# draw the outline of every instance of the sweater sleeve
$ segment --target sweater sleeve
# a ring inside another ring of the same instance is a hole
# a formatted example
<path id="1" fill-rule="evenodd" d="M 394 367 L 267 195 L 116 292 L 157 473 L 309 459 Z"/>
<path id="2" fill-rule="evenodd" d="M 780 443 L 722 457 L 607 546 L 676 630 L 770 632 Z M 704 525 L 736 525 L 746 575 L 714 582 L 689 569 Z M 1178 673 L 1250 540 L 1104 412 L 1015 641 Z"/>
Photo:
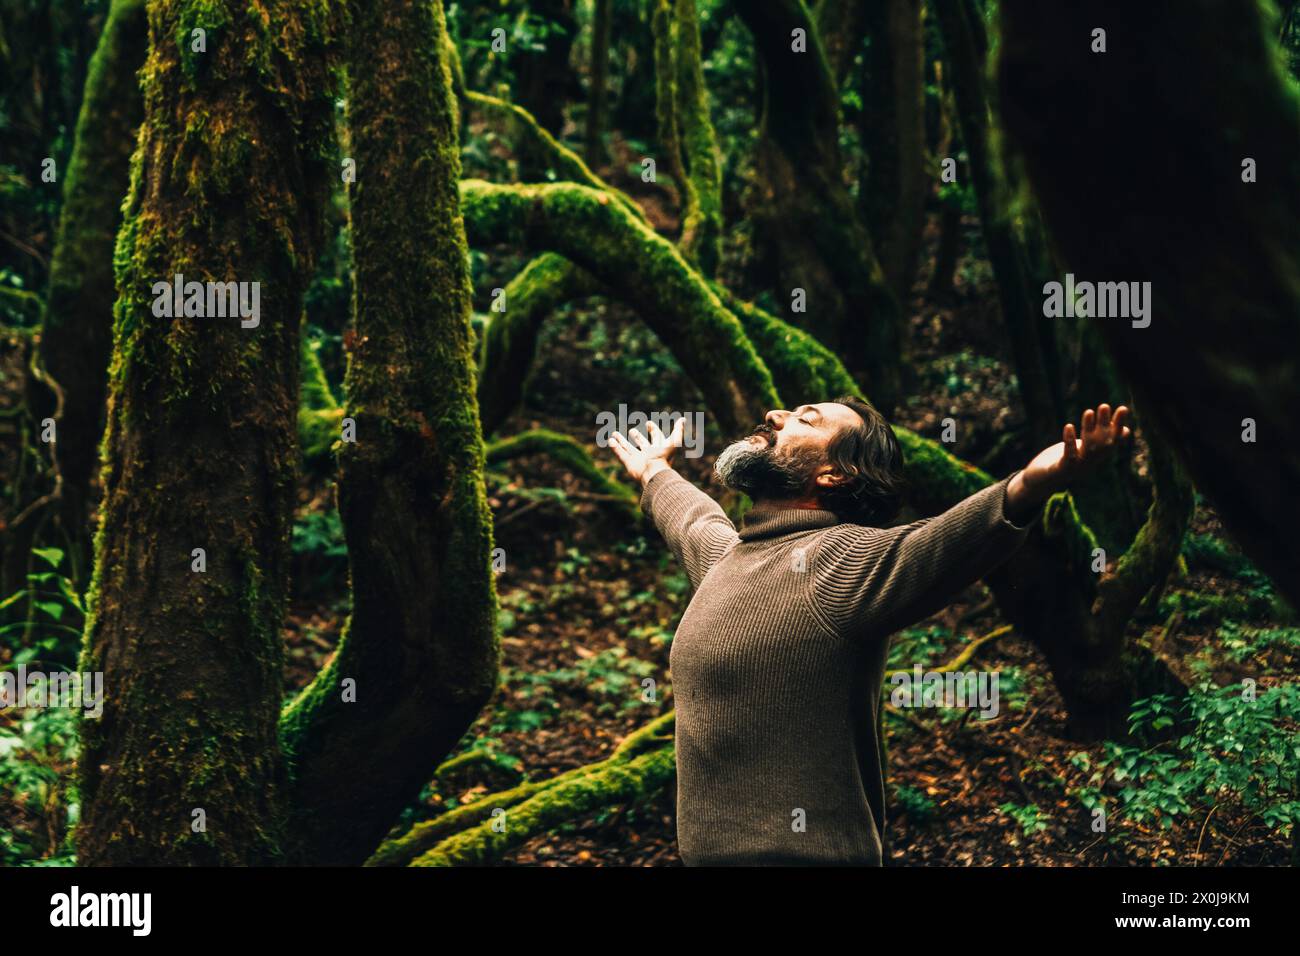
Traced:
<path id="1" fill-rule="evenodd" d="M 697 587 L 709 570 L 738 540 L 736 529 L 716 502 L 671 469 L 665 469 L 652 477 L 646 485 L 641 498 L 641 507 L 652 519 L 688 575 L 692 586 Z"/>
<path id="2" fill-rule="evenodd" d="M 1006 491 L 1013 474 L 965 499 L 942 514 L 895 528 L 877 529 L 847 524 L 838 526 L 826 535 L 813 561 L 813 608 L 835 632 L 855 635 L 891 633 L 931 614 L 957 593 L 1006 560 L 1023 541 L 1032 523 L 1021 526 L 1011 522 L 1004 511 Z"/>

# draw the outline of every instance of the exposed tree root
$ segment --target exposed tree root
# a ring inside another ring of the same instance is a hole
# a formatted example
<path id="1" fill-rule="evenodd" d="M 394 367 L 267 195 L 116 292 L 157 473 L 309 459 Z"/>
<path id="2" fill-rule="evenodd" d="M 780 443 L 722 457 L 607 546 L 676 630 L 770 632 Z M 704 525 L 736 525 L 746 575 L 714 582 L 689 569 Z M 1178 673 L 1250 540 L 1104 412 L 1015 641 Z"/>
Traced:
<path id="1" fill-rule="evenodd" d="M 568 787 L 581 778 L 604 774 L 617 766 L 625 766 L 641 756 L 661 752 L 666 748 L 671 758 L 674 713 L 670 712 L 649 722 L 625 738 L 610 756 L 604 760 L 566 772 L 548 780 L 524 783 L 505 791 L 490 795 L 416 825 L 404 835 L 384 843 L 368 862 L 366 866 L 406 866 L 425 854 L 436 851 L 443 842 L 486 823 L 490 829 L 492 811 L 499 808 L 507 810 L 546 793 Z M 548 826 L 614 800 L 591 802 L 590 788 L 567 791 L 570 796 L 577 793 L 586 809 L 579 809 L 566 816 L 563 801 L 552 796 L 545 801 Z M 651 785 L 659 778 L 652 773 L 647 778 Z M 537 832 L 541 827 L 534 826 L 531 832 Z"/>

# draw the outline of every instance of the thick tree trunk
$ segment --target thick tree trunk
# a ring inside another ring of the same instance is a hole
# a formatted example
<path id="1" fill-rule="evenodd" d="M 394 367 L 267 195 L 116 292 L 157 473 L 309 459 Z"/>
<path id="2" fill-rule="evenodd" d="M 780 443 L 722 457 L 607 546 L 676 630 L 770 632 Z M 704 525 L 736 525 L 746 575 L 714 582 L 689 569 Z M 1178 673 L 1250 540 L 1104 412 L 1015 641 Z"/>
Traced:
<path id="1" fill-rule="evenodd" d="M 358 174 L 351 201 L 356 333 L 346 376 L 347 416 L 355 422 L 356 441 L 341 443 L 338 504 L 349 552 L 353 609 L 335 657 L 285 713 L 281 728 L 292 776 L 288 858 L 320 864 L 363 863 L 472 722 L 496 686 L 499 649 L 495 631 L 496 600 L 491 569 L 492 532 L 483 483 L 483 449 L 476 398 L 467 250 L 458 197 L 459 146 L 441 3 L 436 0 L 394 0 L 355 8 L 349 35 L 349 122 Z"/>
<path id="2" fill-rule="evenodd" d="M 64 197 L 53 257 L 39 359 L 64 393 L 63 417 L 57 424 L 56 455 L 62 479 L 59 513 L 70 548 L 68 558 L 72 578 L 83 585 L 89 581 L 91 550 L 89 495 L 104 425 L 107 373 L 112 346 L 113 260 L 114 244 L 129 183 L 130 161 L 144 108 L 136 74 L 145 59 L 148 37 L 144 0 L 114 0 L 90 66 L 71 158 L 64 176 Z"/>
<path id="3" fill-rule="evenodd" d="M 774 281 L 767 283 L 781 303 L 791 303 L 794 289 L 805 290 L 807 313 L 792 313 L 792 318 L 840 355 L 887 413 L 899 399 L 904 328 L 900 308 L 876 259 L 872 239 L 845 184 L 839 148 L 839 96 L 821 42 L 803 0 L 737 0 L 736 11 L 751 31 L 764 71 L 764 97 L 752 213 L 763 267 Z M 801 31 L 807 49 L 794 49 L 796 31 Z"/>
<path id="4" fill-rule="evenodd" d="M 1003 0 L 1000 75 L 1003 120 L 1013 143 L 1023 154 L 1033 188 L 1066 264 L 1082 281 L 1151 282 L 1150 325 L 1136 328 L 1128 318 L 1095 319 L 1148 419 L 1153 419 L 1244 548 L 1294 602 L 1300 604 L 1300 563 L 1294 559 L 1300 526 L 1293 494 L 1300 481 L 1300 436 L 1296 368 L 1300 366 L 1300 176 L 1300 105 L 1279 63 L 1276 41 L 1258 3 L 1230 5 L 1201 0 L 1103 4 L 1103 11 L 1056 0 Z M 1093 29 L 1106 28 L 1108 51 L 1093 54 Z M 1243 182 L 1245 160 L 1255 163 L 1257 182 Z M 1255 441 L 1242 441 L 1253 422 Z"/>
<path id="5" fill-rule="evenodd" d="M 933 0 L 945 46 L 963 143 L 966 147 L 985 243 L 998 286 L 999 295 L 1031 438 L 1036 446 L 1057 439 L 1064 406 L 1048 360 L 1049 346 L 1043 339 L 1042 297 L 1032 271 L 1031 255 L 1016 233 L 1009 206 L 1010 193 L 999 172 L 990 141 L 991 122 L 986 85 L 987 38 L 981 14 L 974 0 Z"/>
<path id="6" fill-rule="evenodd" d="M 117 248 L 117 289 L 102 513 L 82 669 L 104 672 L 106 698 L 102 719 L 82 722 L 80 860 L 84 865 L 265 863 L 278 853 L 284 780 L 276 737 L 282 684 L 281 624 L 288 593 L 289 543 L 294 503 L 301 299 L 321 244 L 333 144 L 332 22 L 320 8 L 273 0 L 253 9 L 241 3 L 159 0 L 150 6 L 150 48 L 142 74 L 145 117 Z M 245 329 L 239 317 L 159 317 L 151 287 L 180 273 L 187 281 L 260 282 L 260 323 Z M 206 53 L 192 50 L 195 29 L 206 30 Z M 197 570 L 195 549 L 204 549 L 205 571 Z"/>
<path id="7" fill-rule="evenodd" d="M 870 233 L 876 241 L 882 269 L 897 298 L 904 306 L 910 301 L 925 219 L 925 201 L 930 183 L 925 166 L 924 52 L 921 0 L 881 0 L 866 5 L 869 19 L 868 86 L 864 93 L 864 108 L 859 116 L 859 128 L 868 159 L 867 175 L 861 184 L 859 196 Z"/>

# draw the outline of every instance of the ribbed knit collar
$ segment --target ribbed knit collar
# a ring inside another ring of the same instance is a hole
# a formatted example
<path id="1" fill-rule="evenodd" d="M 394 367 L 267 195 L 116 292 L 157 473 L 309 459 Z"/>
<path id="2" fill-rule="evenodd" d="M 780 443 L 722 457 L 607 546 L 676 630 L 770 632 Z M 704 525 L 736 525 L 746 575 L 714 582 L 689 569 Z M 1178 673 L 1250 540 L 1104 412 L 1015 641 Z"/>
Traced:
<path id="1" fill-rule="evenodd" d="M 840 523 L 840 519 L 832 512 L 827 510 L 787 507 L 775 502 L 763 502 L 753 506 L 743 519 L 739 535 L 740 541 L 750 541 L 778 537 L 794 533 L 828 527 Z"/>

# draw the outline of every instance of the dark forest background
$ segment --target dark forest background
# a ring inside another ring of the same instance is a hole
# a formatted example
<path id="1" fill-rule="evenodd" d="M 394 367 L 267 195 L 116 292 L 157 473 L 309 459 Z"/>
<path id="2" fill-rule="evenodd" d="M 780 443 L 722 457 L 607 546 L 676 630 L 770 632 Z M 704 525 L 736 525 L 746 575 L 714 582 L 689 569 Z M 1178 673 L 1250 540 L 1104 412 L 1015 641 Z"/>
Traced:
<path id="1" fill-rule="evenodd" d="M 707 413 L 706 454 L 679 467 L 739 518 L 747 504 L 711 480 L 713 455 L 772 408 L 863 393 L 894 422 L 908 462 L 908 519 L 940 511 L 1024 463 L 1085 406 L 1131 403 L 1139 440 L 1103 474 L 1051 503 L 1018 557 L 938 614 L 894 636 L 890 667 L 998 671 L 1002 713 L 884 707 L 889 814 L 886 854 L 891 865 L 1294 865 L 1300 857 L 1300 756 L 1297 372 L 1300 366 L 1300 17 L 1295 0 L 1072 3 L 1031 0 L 515 0 L 349 4 L 195 0 L 0 0 L 0 668 L 104 671 L 106 715 L 93 723 L 64 708 L 0 708 L 0 864 L 675 865 L 670 644 L 690 588 L 596 435 L 598 413 L 626 408 Z M 154 317 L 148 286 L 179 271 L 194 279 L 263 281 L 262 324 Z M 1042 286 L 1069 273 L 1091 280 L 1153 282 L 1153 323 L 1042 317 Z"/>

